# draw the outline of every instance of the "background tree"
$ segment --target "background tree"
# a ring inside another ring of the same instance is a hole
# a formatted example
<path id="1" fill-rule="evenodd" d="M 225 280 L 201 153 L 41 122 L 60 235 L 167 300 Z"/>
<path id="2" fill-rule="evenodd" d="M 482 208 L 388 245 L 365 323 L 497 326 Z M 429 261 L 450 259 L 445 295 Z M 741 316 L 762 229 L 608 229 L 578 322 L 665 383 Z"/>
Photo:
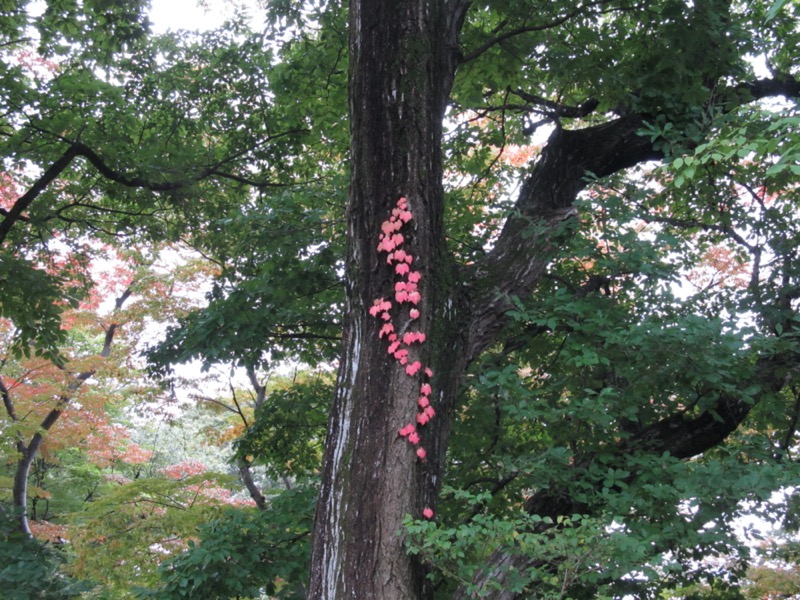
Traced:
<path id="1" fill-rule="evenodd" d="M 162 584 L 156 591 L 142 591 L 140 597 L 166 599 L 206 597 L 215 598 L 258 597 L 264 593 L 276 598 L 304 598 L 310 545 L 304 542 L 310 534 L 313 518 L 316 491 L 314 486 L 301 485 L 270 499 L 270 511 L 242 510 L 231 510 L 200 527 L 200 543 L 190 542 L 188 551 L 165 562 L 161 567 Z"/>
<path id="2" fill-rule="evenodd" d="M 207 36 L 177 35 L 150 38 L 142 2 L 121 7 L 50 5 L 40 14 L 23 1 L 4 16 L 2 58 L 7 67 L 2 99 L 5 128 L 1 150 L 5 167 L 0 229 L 0 272 L 5 283 L 0 313 L 9 323 L 6 360 L 39 357 L 54 364 L 67 378 L 55 393 L 59 400 L 41 419 L 38 429 L 25 433 L 17 426 L 19 466 L 13 493 L 25 528 L 26 484 L 30 467 L 45 436 L 86 381 L 96 374 L 96 366 L 66 365 L 70 357 L 61 356 L 68 341 L 63 312 L 68 308 L 88 310 L 83 300 L 93 291 L 89 265 L 97 257 L 128 245 L 156 254 L 160 243 L 180 240 L 190 214 L 201 215 L 185 201 L 204 195 L 215 198 L 212 213 L 225 212 L 226 194 L 246 187 L 256 189 L 283 184 L 250 178 L 242 171 L 257 166 L 256 155 L 273 134 L 260 135 L 267 129 L 286 139 L 292 138 L 262 111 L 252 113 L 257 122 L 234 116 L 237 108 L 223 99 L 237 78 L 248 83 L 253 94 L 261 93 L 254 73 L 246 75 L 228 51 L 238 29 L 236 24 Z M 13 423 L 33 417 L 15 407 L 14 389 L 2 387 L 6 415 Z M 105 342 L 97 353 L 106 359 L 119 324 L 107 323 Z M 230 118 L 240 121 L 239 134 L 222 122 Z M 165 63 L 158 58 L 166 53 L 177 59 Z M 133 290 L 123 290 L 120 306 Z M 172 220 L 181 213 L 180 226 Z M 244 86 L 236 92 L 243 100 Z M 218 110 L 227 104 L 228 115 Z"/>
<path id="3" fill-rule="evenodd" d="M 3 427 L 10 438 L 15 438 L 16 453 L 18 457 L 13 486 L 13 505 L 20 518 L 19 527 L 24 533 L 30 534 L 27 518 L 28 504 L 27 487 L 32 465 L 37 457 L 48 433 L 75 401 L 85 382 L 97 373 L 98 365 L 91 358 L 78 355 L 67 360 L 59 357 L 52 361 L 40 360 L 35 363 L 24 362 L 11 368 L 18 377 L 10 380 L 0 379 L 0 390 L 9 426 Z M 113 321 L 104 326 L 104 338 L 97 358 L 104 359 L 109 357 L 119 323 Z M 131 292 L 127 290 L 116 301 L 116 307 L 120 309 Z M 7 349 L 2 360 L 2 366 L 7 368 L 11 349 Z"/>

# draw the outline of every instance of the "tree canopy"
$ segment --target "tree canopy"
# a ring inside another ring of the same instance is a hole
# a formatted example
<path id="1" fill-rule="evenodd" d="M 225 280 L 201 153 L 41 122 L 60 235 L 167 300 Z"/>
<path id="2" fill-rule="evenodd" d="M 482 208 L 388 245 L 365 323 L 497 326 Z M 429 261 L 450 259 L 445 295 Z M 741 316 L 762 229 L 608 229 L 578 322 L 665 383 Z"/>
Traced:
<path id="1" fill-rule="evenodd" d="M 18 557 L 0 572 L 0 582 L 49 581 L 40 594 L 132 598 L 488 598 L 755 597 L 792 588 L 798 485 L 800 234 L 799 4 L 786 1 L 685 0 L 553 2 L 490 0 L 267 1 L 241 7 L 213 31 L 153 33 L 146 2 L 20 2 L 0 11 L 0 393 L 3 397 L 0 553 Z M 760 548 L 740 530 L 745 514 L 782 527 L 789 541 Z M 181 422 L 193 432 L 182 450 L 154 432 Z"/>

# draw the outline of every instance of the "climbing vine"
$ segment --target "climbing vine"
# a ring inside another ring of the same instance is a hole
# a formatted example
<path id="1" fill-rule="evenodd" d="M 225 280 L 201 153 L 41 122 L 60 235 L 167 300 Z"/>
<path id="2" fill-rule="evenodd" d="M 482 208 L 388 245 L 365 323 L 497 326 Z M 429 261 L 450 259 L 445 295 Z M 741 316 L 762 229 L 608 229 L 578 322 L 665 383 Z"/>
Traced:
<path id="1" fill-rule="evenodd" d="M 426 335 L 423 331 L 410 329 L 419 318 L 421 313 L 417 307 L 422 299 L 418 286 L 422 276 L 420 272 L 412 269 L 414 256 L 402 248 L 405 240 L 401 230 L 413 219 L 406 197 L 401 197 L 391 212 L 390 218 L 382 223 L 377 251 L 386 254 L 387 265 L 393 266 L 396 279 L 394 286 L 394 302 L 383 297 L 375 299 L 369 311 L 372 316 L 384 322 L 378 333 L 379 338 L 386 338 L 389 344 L 387 351 L 405 370 L 408 377 L 414 377 L 421 373 L 424 377 L 416 399 L 417 413 L 415 421 L 404 426 L 397 433 L 416 448 L 417 459 L 423 463 L 426 459 L 426 450 L 421 444 L 421 428 L 426 426 L 436 413 L 430 401 L 432 390 L 430 381 L 434 373 L 419 360 L 419 349 L 426 340 Z M 401 310 L 407 307 L 409 320 L 405 331 L 400 331 L 393 321 L 392 311 L 395 305 Z M 423 511 L 423 516 L 428 519 L 433 518 L 433 510 L 427 506 Z"/>

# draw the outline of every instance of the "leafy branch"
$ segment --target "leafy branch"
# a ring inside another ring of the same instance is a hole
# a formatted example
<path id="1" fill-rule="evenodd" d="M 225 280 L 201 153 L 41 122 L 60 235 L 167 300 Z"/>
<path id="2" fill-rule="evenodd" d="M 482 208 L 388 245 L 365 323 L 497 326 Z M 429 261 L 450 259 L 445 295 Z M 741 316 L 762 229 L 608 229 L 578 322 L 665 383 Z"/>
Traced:
<path id="1" fill-rule="evenodd" d="M 69 145 L 62 155 L 52 163 L 34 183 L 26 193 L 17 199 L 11 209 L 2 213 L 5 217 L 0 224 L 0 245 L 2 245 L 11 229 L 18 220 L 26 220 L 23 214 L 46 188 L 67 169 L 75 158 L 81 157 L 87 160 L 105 178 L 126 187 L 146 189 L 153 192 L 168 192 L 188 187 L 210 177 L 227 179 L 259 189 L 282 187 L 289 185 L 263 180 L 257 180 L 221 170 L 220 166 L 230 161 L 230 157 L 211 165 L 198 170 L 196 174 L 186 178 L 167 181 L 157 181 L 112 168 L 99 154 L 81 141 L 67 141 Z M 268 138 L 271 139 L 296 132 L 291 131 Z"/>

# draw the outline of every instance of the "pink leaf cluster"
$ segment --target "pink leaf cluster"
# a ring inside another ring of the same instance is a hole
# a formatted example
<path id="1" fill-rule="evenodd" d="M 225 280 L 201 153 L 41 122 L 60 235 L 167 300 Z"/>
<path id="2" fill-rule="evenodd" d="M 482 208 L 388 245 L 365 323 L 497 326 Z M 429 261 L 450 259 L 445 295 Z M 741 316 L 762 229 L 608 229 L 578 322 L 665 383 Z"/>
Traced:
<path id="1" fill-rule="evenodd" d="M 417 331 L 413 331 L 404 333 L 402 339 L 404 344 L 409 345 L 416 343 L 422 343 L 426 340 L 426 336 L 424 333 Z"/>
<path id="2" fill-rule="evenodd" d="M 420 311 L 417 307 L 422 300 L 422 296 L 419 290 L 422 274 L 417 270 L 412 270 L 411 265 L 415 262 L 414 256 L 401 247 L 406 240 L 401 231 L 413 218 L 406 198 L 401 197 L 391 212 L 390 218 L 382 223 L 377 251 L 387 253 L 386 261 L 399 278 L 394 285 L 394 303 L 384 298 L 375 299 L 369 310 L 370 315 L 384 322 L 378 333 L 379 338 L 386 338 L 389 343 L 387 351 L 405 370 L 406 374 L 411 377 L 421 374 L 428 380 L 432 379 L 433 371 L 411 356 L 412 345 L 422 345 L 426 340 L 426 334 L 420 330 L 397 331 L 392 321 L 392 309 L 396 306 L 402 308 L 402 304 L 409 304 L 408 316 L 411 321 L 420 318 Z M 421 384 L 417 405 L 418 411 L 415 423 L 410 423 L 398 430 L 398 435 L 412 445 L 417 446 L 416 453 L 418 460 L 425 462 L 427 454 L 426 450 L 419 445 L 421 440 L 417 427 L 424 427 L 436 414 L 429 400 L 433 390 L 427 381 Z M 433 519 L 433 509 L 425 508 L 422 515 L 427 519 Z"/>

